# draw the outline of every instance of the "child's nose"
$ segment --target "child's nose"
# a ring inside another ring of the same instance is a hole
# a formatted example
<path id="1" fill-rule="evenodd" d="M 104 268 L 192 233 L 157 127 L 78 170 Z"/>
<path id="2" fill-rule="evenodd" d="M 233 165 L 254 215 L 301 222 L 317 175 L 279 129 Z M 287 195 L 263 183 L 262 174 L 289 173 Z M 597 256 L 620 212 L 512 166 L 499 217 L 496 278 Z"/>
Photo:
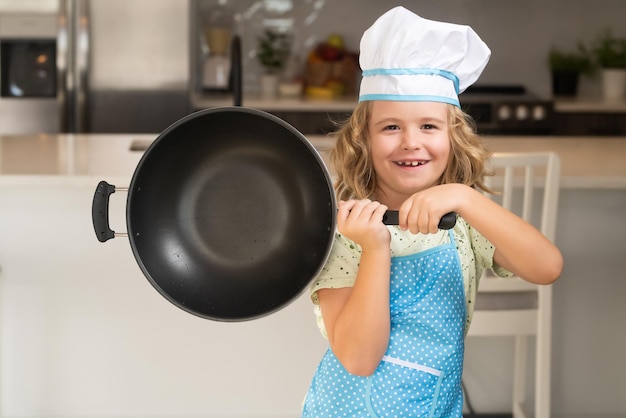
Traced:
<path id="1" fill-rule="evenodd" d="M 404 132 L 402 144 L 403 149 L 407 150 L 420 149 L 422 145 L 421 138 L 419 132 L 411 131 Z"/>

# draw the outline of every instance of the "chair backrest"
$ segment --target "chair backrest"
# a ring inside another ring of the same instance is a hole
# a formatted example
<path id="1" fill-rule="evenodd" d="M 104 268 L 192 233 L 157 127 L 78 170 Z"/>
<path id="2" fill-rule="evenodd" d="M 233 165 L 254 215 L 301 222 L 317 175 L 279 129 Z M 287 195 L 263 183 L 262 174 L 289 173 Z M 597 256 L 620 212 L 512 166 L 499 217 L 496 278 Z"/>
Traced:
<path id="1" fill-rule="evenodd" d="M 534 152 L 532 153 L 494 153 L 488 164 L 494 172 L 494 176 L 485 179 L 489 186 L 499 193 L 489 196 L 525 220 L 533 224 L 550 240 L 554 241 L 555 237 L 556 221 L 558 205 L 560 174 L 560 160 L 557 154 L 553 152 Z M 540 201 L 536 202 L 538 196 Z"/>
<path id="2" fill-rule="evenodd" d="M 558 154 L 551 152 L 531 152 L 529 153 L 494 153 L 488 164 L 494 175 L 486 178 L 486 184 L 496 192 L 495 194 L 485 194 L 536 227 L 549 239 L 554 242 L 555 235 L 559 193 L 560 173 L 560 160 Z M 516 293 L 516 300 L 521 301 L 519 295 L 529 291 L 536 294 L 530 300 L 534 300 L 537 292 L 546 297 L 539 297 L 544 300 L 550 297 L 550 286 L 537 286 L 518 278 L 499 279 L 491 270 L 486 270 L 479 285 L 478 292 L 484 295 L 477 300 L 476 309 L 494 309 L 494 306 L 507 305 L 512 305 L 512 301 L 504 300 L 501 296 L 496 301 L 489 298 L 485 294 L 504 293 Z M 529 306 L 537 303 L 523 302 Z"/>
<path id="3" fill-rule="evenodd" d="M 495 153 L 488 163 L 494 174 L 485 181 L 497 194 L 486 194 L 491 198 L 534 225 L 549 239 L 554 241 L 558 203 L 560 175 L 560 160 L 557 154 L 550 152 L 539 153 Z M 552 286 L 537 286 L 518 277 L 499 278 L 489 269 L 484 272 L 480 280 L 472 325 L 469 331 L 470 335 L 501 335 L 532 334 L 539 332 L 550 333 Z M 534 310 L 537 316 L 520 315 L 520 309 L 525 311 Z"/>
<path id="4" fill-rule="evenodd" d="M 552 319 L 552 285 L 542 286 L 532 284 L 517 277 L 501 279 L 486 271 L 480 281 L 473 319 L 468 336 L 515 336 L 513 394 L 513 410 L 516 416 L 525 416 L 522 407 L 526 400 L 527 348 L 528 336 L 535 335 L 535 417 L 546 418 L 550 416 L 551 339 Z M 488 163 L 495 175 L 486 179 L 487 185 L 499 193 L 490 197 L 535 226 L 549 239 L 554 242 L 558 204 L 560 176 L 560 160 L 557 154 L 550 152 L 532 153 L 495 153 Z"/>

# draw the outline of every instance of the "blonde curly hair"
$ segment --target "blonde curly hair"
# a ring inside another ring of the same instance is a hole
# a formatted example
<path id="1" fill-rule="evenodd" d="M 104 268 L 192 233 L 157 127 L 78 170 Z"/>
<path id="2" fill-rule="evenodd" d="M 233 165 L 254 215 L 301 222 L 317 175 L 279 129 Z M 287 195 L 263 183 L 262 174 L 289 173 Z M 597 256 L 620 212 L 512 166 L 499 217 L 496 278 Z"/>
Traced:
<path id="1" fill-rule="evenodd" d="M 372 102 L 367 101 L 359 103 L 350 117 L 340 125 L 338 130 L 333 135 L 337 141 L 329 157 L 338 175 L 334 185 L 338 200 L 373 198 L 377 187 L 377 180 L 371 159 L 368 125 L 371 116 Z M 494 192 L 484 183 L 484 177 L 491 174 L 487 168 L 486 163 L 491 154 L 484 146 L 480 137 L 477 133 L 473 119 L 459 108 L 453 105 L 448 105 L 448 122 L 451 150 L 447 167 L 441 178 L 441 184 L 452 183 L 461 183 L 490 193 Z"/>

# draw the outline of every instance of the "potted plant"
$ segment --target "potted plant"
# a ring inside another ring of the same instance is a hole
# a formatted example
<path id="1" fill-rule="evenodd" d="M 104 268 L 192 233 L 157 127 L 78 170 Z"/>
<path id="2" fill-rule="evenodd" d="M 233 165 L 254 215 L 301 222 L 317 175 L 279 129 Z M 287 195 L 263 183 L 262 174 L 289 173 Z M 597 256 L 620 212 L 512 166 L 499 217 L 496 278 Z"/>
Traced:
<path id="1" fill-rule="evenodd" d="M 597 65 L 602 69 L 603 93 L 605 98 L 610 100 L 623 98 L 626 91 L 626 38 L 619 38 L 613 35 L 610 30 L 606 30 L 597 40 L 594 46 L 593 51 Z"/>
<path id="2" fill-rule="evenodd" d="M 286 33 L 282 33 L 267 29 L 258 39 L 258 46 L 257 57 L 264 70 L 260 80 L 261 84 L 261 94 L 266 98 L 272 98 L 276 96 L 280 74 L 287 62 L 290 55 L 291 45 L 291 37 Z"/>
<path id="3" fill-rule="evenodd" d="M 562 51 L 552 47 L 549 53 L 549 65 L 552 76 L 552 82 L 553 94 L 556 96 L 576 96 L 580 74 L 591 74 L 594 68 L 593 60 L 589 51 L 585 48 L 583 44 L 579 43 L 576 51 Z"/>

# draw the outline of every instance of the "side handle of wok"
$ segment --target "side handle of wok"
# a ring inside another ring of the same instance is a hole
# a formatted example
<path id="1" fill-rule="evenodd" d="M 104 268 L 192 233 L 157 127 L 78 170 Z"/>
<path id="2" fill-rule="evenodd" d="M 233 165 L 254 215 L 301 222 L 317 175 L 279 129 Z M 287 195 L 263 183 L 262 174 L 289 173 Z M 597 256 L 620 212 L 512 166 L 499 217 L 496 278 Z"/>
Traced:
<path id="1" fill-rule="evenodd" d="M 92 206 L 92 221 L 97 238 L 100 242 L 104 242 L 116 236 L 115 232 L 109 227 L 109 199 L 111 194 L 115 192 L 116 188 L 115 186 L 110 184 L 105 181 L 101 181 L 97 186 L 94 196 Z"/>
<path id="2" fill-rule="evenodd" d="M 446 214 L 441 218 L 437 228 L 444 230 L 448 230 L 454 227 L 456 223 L 456 214 L 452 212 Z M 392 210 L 387 210 L 383 217 L 383 223 L 387 225 L 399 225 L 399 212 Z"/>

